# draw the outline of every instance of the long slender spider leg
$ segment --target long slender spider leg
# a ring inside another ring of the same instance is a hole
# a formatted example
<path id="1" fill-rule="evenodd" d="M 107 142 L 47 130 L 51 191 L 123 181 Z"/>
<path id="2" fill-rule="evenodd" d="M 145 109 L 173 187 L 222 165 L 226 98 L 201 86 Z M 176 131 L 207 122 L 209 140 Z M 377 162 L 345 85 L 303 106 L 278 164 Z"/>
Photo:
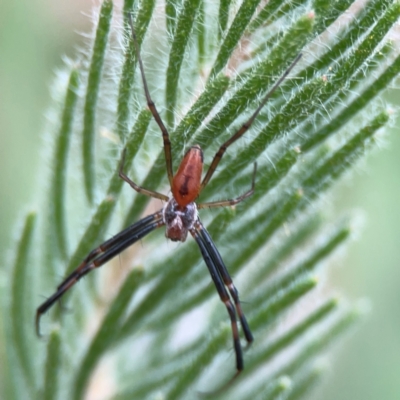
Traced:
<path id="1" fill-rule="evenodd" d="M 100 255 L 111 249 L 115 246 L 122 242 L 125 242 L 126 240 L 131 238 L 152 222 L 158 220 L 162 217 L 162 212 L 161 210 L 144 218 L 115 235 L 90 252 L 87 256 L 75 270 L 68 276 L 64 280 L 56 289 L 60 289 L 64 283 L 82 269 L 89 263 L 95 259 Z"/>
<path id="2" fill-rule="evenodd" d="M 199 219 L 197 222 L 197 229 L 200 234 L 207 249 L 208 253 L 211 257 L 225 285 L 228 289 L 234 301 L 236 310 L 240 320 L 246 340 L 250 346 L 254 339 L 249 326 L 242 309 L 239 297 L 239 293 L 234 285 L 232 280 L 226 267 L 218 250 L 212 240 L 209 233 Z"/>
<path id="3" fill-rule="evenodd" d="M 214 261 L 199 231 L 195 228 L 190 230 L 199 247 L 204 260 L 208 268 L 213 281 L 219 294 L 221 300 L 225 305 L 227 309 L 231 322 L 232 333 L 234 346 L 236 357 L 236 361 L 237 375 L 243 370 L 244 366 L 242 350 L 240 341 L 238 325 L 237 324 L 235 307 L 234 306 L 225 287 L 218 270 L 215 265 Z"/>
<path id="4" fill-rule="evenodd" d="M 235 205 L 241 202 L 252 195 L 254 193 L 255 187 L 255 180 L 257 169 L 257 164 L 255 161 L 253 171 L 252 182 L 250 190 L 249 190 L 240 196 L 234 199 L 223 200 L 219 201 L 209 202 L 205 203 L 197 204 L 197 208 L 199 209 L 206 208 L 219 207 L 223 207 Z"/>
<path id="5" fill-rule="evenodd" d="M 300 53 L 280 78 L 268 92 L 263 99 L 258 107 L 252 115 L 230 139 L 223 143 L 215 155 L 209 168 L 201 184 L 200 193 L 208 183 L 211 178 L 224 154 L 228 147 L 242 136 L 250 127 L 261 110 L 272 95 L 279 86 L 284 80 L 298 62 L 303 55 Z"/>
<path id="6" fill-rule="evenodd" d="M 173 170 L 172 166 L 171 143 L 169 138 L 169 134 L 153 101 L 150 95 L 144 71 L 143 63 L 140 55 L 140 51 L 139 46 L 133 24 L 132 20 L 132 16 L 133 15 L 129 14 L 129 21 L 133 40 L 141 74 L 147 104 L 150 110 L 162 133 L 167 172 L 168 177 L 170 185 L 172 188 Z"/>
<path id="7" fill-rule="evenodd" d="M 165 201 L 169 200 L 168 196 L 165 195 L 158 192 L 146 189 L 141 187 L 134 182 L 123 172 L 125 158 L 126 150 L 125 148 L 122 153 L 121 162 L 119 168 L 119 177 L 121 178 L 126 182 L 137 192 L 155 198 Z"/>
<path id="8" fill-rule="evenodd" d="M 78 267 L 68 276 L 64 280 L 57 288 L 56 292 L 37 308 L 35 322 L 37 335 L 40 337 L 40 317 L 67 291 L 81 278 L 92 270 L 101 266 L 128 247 L 136 242 L 158 227 L 164 225 L 161 213 L 158 212 L 143 219 L 102 244 L 102 245 L 92 251 Z"/>

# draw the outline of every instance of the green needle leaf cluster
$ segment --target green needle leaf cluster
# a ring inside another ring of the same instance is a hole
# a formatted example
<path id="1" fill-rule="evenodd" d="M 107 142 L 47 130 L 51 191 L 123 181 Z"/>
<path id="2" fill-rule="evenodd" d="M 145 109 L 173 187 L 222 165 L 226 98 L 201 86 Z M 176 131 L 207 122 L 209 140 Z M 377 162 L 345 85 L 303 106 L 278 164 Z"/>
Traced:
<path id="1" fill-rule="evenodd" d="M 315 293 L 338 248 L 345 247 L 354 232 L 353 216 L 346 214 L 329 221 L 319 201 L 376 143 L 376 135 L 391 121 L 391 114 L 379 96 L 400 72 L 400 57 L 386 37 L 400 17 L 400 4 L 396 1 L 370 0 L 355 11 L 354 19 L 340 20 L 352 1 L 246 0 L 242 2 L 197 0 L 169 0 L 163 3 L 145 0 L 125 0 L 121 14 L 111 0 L 104 0 L 99 9 L 92 42 L 85 51 L 86 58 L 65 67 L 64 84 L 56 81 L 58 122 L 51 129 L 52 140 L 44 163 L 51 166 L 35 212 L 27 214 L 22 227 L 16 228 L 16 241 L 8 272 L 9 288 L 3 299 L 6 369 L 0 371 L 8 399 L 81 399 L 100 383 L 111 399 L 154 398 L 187 399 L 222 387 L 235 373 L 229 321 L 194 240 L 177 246 L 163 239 L 163 232 L 154 233 L 77 284 L 41 319 L 45 340 L 34 337 L 34 309 L 55 290 L 63 277 L 75 269 L 92 248 L 163 205 L 135 192 L 118 177 L 122 151 L 126 147 L 124 172 L 141 187 L 169 194 L 161 134 L 145 101 L 127 17 L 131 13 L 151 95 L 170 133 L 174 172 L 187 148 L 196 143 L 202 146 L 206 170 L 216 150 L 247 121 L 268 91 L 300 52 L 303 58 L 269 100 L 247 133 L 229 148 L 198 202 L 235 198 L 250 189 L 253 163 L 258 162 L 255 193 L 234 208 L 201 210 L 199 214 L 213 238 L 240 293 L 242 305 L 255 338 L 252 348 L 244 353 L 245 369 L 238 379 L 215 398 L 228 399 L 306 399 L 325 375 L 319 359 L 331 353 L 331 346 L 363 314 L 356 305 L 343 301 L 341 295 Z M 99 371 L 108 371 L 106 379 Z M 313 302 L 306 301 L 313 292 Z"/>

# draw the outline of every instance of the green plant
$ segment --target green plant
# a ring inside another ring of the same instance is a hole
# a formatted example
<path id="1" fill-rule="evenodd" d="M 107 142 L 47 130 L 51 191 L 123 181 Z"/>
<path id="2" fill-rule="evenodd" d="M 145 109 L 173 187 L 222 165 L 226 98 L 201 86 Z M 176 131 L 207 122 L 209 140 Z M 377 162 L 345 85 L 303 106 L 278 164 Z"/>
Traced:
<path id="1" fill-rule="evenodd" d="M 239 288 L 256 341 L 245 355 L 246 368 L 234 390 L 221 394 L 221 398 L 299 398 L 307 394 L 322 373 L 317 358 L 360 315 L 357 306 L 346 305 L 335 297 L 320 294 L 314 306 L 306 298 L 318 283 L 316 270 L 351 234 L 351 218 L 344 216 L 329 224 L 320 217 L 320 198 L 375 142 L 375 133 L 389 121 L 389 113 L 376 97 L 399 72 L 400 62 L 386 36 L 400 15 L 399 2 L 372 0 L 363 8 L 353 10 L 357 18 L 346 23 L 335 35 L 326 33 L 352 2 L 341 0 L 334 3 L 272 0 L 255 15 L 259 1 L 245 0 L 240 8 L 228 1 L 221 1 L 218 9 L 210 2 L 196 0 L 166 1 L 165 29 L 152 1 L 125 1 L 123 13 L 113 21 L 113 2 L 103 2 L 90 51 L 76 63 L 69 63 L 55 85 L 54 123 L 48 129 L 49 144 L 47 155 L 49 185 L 44 189 L 40 208 L 26 217 L 15 251 L 14 262 L 10 269 L 11 289 L 2 303 L 7 341 L 7 398 L 82 398 L 90 380 L 96 384 L 101 378 L 115 398 L 150 398 L 162 393 L 167 399 L 193 398 L 197 390 L 212 390 L 234 374 L 234 357 L 227 357 L 231 344 L 227 315 L 218 299 L 196 245 L 192 241 L 177 247 L 165 242 L 160 231 L 133 247 L 134 256 L 119 259 L 90 275 L 65 298 L 72 312 L 65 315 L 56 306 L 43 321 L 43 330 L 50 333 L 46 343 L 34 337 L 33 318 L 40 294 L 51 294 L 61 277 L 76 267 L 82 258 L 100 242 L 143 215 L 149 199 L 134 193 L 119 179 L 116 173 L 122 147 L 128 147 L 126 169 L 131 177 L 145 187 L 162 190 L 167 187 L 160 133 L 145 105 L 127 22 L 127 12 L 133 10 L 135 25 L 154 99 L 171 133 L 174 167 L 188 146 L 198 142 L 205 151 L 206 165 L 220 144 L 250 115 L 264 94 L 301 50 L 304 54 L 302 62 L 278 90 L 248 133 L 227 154 L 201 200 L 235 197 L 249 188 L 253 160 L 259 163 L 255 195 L 234 209 L 209 210 L 201 214 Z M 201 322 L 188 333 L 181 322 L 194 309 Z M 99 364 L 108 371 L 106 379 L 94 373 Z M 291 308 L 302 303 L 304 311 L 294 318 Z"/>

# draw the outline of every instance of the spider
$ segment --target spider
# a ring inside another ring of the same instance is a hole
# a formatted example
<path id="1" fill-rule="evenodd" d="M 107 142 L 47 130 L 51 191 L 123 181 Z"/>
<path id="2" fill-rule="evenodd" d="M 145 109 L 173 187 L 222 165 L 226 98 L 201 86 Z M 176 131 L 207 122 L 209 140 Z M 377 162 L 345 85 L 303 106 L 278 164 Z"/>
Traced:
<path id="1" fill-rule="evenodd" d="M 139 48 L 131 16 L 129 16 L 132 38 L 134 44 L 147 104 L 162 133 L 163 145 L 165 157 L 167 174 L 172 194 L 171 198 L 155 191 L 142 188 L 131 180 L 124 172 L 125 150 L 123 151 L 119 168 L 119 176 L 139 193 L 164 201 L 165 204 L 162 209 L 140 220 L 119 233 L 91 251 L 78 267 L 62 281 L 53 295 L 37 308 L 35 321 L 37 334 L 40 338 L 40 318 L 51 306 L 81 278 L 94 269 L 103 265 L 127 248 L 143 238 L 152 231 L 162 226 L 166 227 L 165 236 L 170 240 L 185 242 L 189 232 L 196 242 L 204 259 L 221 300 L 226 306 L 230 318 L 236 361 L 236 372 L 235 377 L 243 370 L 244 364 L 237 320 L 238 315 L 247 344 L 253 343 L 253 336 L 240 304 L 239 295 L 219 252 L 199 217 L 198 210 L 204 208 L 231 206 L 239 203 L 253 194 L 255 187 L 255 179 L 257 167 L 255 162 L 250 189 L 235 199 L 196 204 L 195 200 L 207 185 L 213 175 L 227 148 L 244 134 L 248 130 L 259 113 L 274 92 L 301 58 L 300 53 L 289 67 L 268 92 L 250 118 L 217 151 L 203 179 L 202 180 L 203 153 L 199 145 L 191 146 L 184 156 L 175 175 L 173 174 L 171 148 L 169 134 L 151 97 L 149 92 Z"/>

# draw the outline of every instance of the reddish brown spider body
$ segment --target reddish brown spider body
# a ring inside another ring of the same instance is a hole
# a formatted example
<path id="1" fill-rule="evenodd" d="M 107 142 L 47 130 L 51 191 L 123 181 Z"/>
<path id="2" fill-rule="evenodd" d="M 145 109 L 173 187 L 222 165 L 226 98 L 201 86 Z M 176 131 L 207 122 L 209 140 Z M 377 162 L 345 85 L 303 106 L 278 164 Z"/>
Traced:
<path id="1" fill-rule="evenodd" d="M 203 162 L 203 154 L 200 146 L 196 145 L 191 147 L 182 160 L 177 172 L 173 178 L 171 191 L 173 196 L 167 203 L 163 209 L 163 219 L 166 226 L 166 237 L 174 241 L 185 241 L 189 231 L 194 228 L 194 224 L 198 217 L 197 207 L 194 201 L 198 196 L 200 191 Z"/>
<path id="2" fill-rule="evenodd" d="M 201 178 L 203 166 L 203 153 L 199 145 L 193 145 L 185 155 L 173 179 L 172 187 L 171 189 L 173 196 L 178 204 L 183 207 L 190 203 L 195 201 L 200 192 L 201 184 Z"/>
<path id="3" fill-rule="evenodd" d="M 163 140 L 167 174 L 171 187 L 172 197 L 140 187 L 123 172 L 125 151 L 123 151 L 118 175 L 139 193 L 159 199 L 166 202 L 165 206 L 157 212 L 142 219 L 125 229 L 90 252 L 78 267 L 63 280 L 54 294 L 38 307 L 36 314 L 36 330 L 40 337 L 40 331 L 39 326 L 40 318 L 55 302 L 81 278 L 91 271 L 101 266 L 130 246 L 144 237 L 152 231 L 162 226 L 166 225 L 166 237 L 173 241 L 185 241 L 189 232 L 197 243 L 219 295 L 229 314 L 236 357 L 236 365 L 237 371 L 234 378 L 243 370 L 244 365 L 237 318 L 239 318 L 246 341 L 249 345 L 254 339 L 241 307 L 239 296 L 221 256 L 198 215 L 198 209 L 209 207 L 223 207 L 237 204 L 253 194 L 255 186 L 256 164 L 255 162 L 251 188 L 246 192 L 235 199 L 196 204 L 195 201 L 206 186 L 214 173 L 226 149 L 247 131 L 271 95 L 290 72 L 302 55 L 299 55 L 283 75 L 269 91 L 253 114 L 232 137 L 222 144 L 215 155 L 205 176 L 202 181 L 203 153 L 199 145 L 192 146 L 185 155 L 175 175 L 173 173 L 172 164 L 171 145 L 168 132 L 152 100 L 148 89 L 143 66 L 138 45 L 132 24 L 130 20 L 134 42 L 145 94 L 148 106 L 161 131 Z"/>

